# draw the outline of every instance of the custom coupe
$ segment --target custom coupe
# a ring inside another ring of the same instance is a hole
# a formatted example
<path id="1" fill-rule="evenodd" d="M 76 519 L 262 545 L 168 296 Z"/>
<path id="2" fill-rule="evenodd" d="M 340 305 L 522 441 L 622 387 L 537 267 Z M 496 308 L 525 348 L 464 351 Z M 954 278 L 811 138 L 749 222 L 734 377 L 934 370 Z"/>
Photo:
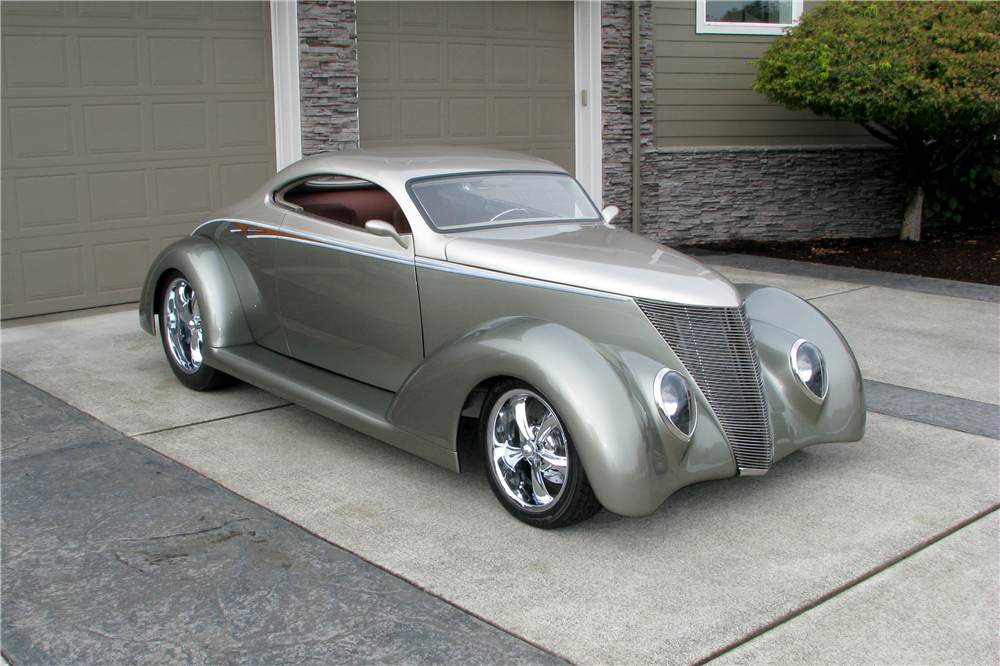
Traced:
<path id="1" fill-rule="evenodd" d="M 814 306 L 776 287 L 733 283 L 696 260 L 612 225 L 615 207 L 600 211 L 573 177 L 551 162 L 499 151 L 417 148 L 342 152 L 306 158 L 280 171 L 245 201 L 226 209 L 162 252 L 149 270 L 140 301 L 140 325 L 151 334 L 158 332 L 174 375 L 191 390 L 210 390 L 240 379 L 458 473 L 467 457 L 460 431 L 476 423 L 478 453 L 493 491 L 506 510 L 529 525 L 552 529 L 587 519 L 603 508 L 626 517 L 651 514 L 676 489 L 703 480 L 765 474 L 774 462 L 807 445 L 861 440 L 865 427 L 865 402 L 858 364 L 839 330 Z"/>

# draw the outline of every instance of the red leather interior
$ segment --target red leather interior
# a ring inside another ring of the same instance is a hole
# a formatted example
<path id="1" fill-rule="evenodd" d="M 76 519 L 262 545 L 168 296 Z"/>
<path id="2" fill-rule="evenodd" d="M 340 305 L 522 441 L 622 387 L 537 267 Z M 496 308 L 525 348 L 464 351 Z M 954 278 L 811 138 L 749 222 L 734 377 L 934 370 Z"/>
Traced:
<path id="1" fill-rule="evenodd" d="M 304 209 L 307 213 L 344 224 L 362 227 L 370 220 L 382 220 L 392 224 L 401 235 L 411 233 L 410 227 L 404 213 L 393 197 L 384 189 L 357 189 L 355 190 L 336 190 L 306 193 L 289 193 L 284 196 L 285 200 Z"/>

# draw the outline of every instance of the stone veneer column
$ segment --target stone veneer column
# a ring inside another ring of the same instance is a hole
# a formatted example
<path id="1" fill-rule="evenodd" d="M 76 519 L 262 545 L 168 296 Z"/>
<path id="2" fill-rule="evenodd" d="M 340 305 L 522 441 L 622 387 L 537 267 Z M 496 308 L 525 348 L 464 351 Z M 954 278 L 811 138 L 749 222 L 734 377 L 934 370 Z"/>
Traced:
<path id="1" fill-rule="evenodd" d="M 617 205 L 622 210 L 615 222 L 620 227 L 631 228 L 632 212 L 632 13 L 637 6 L 640 12 L 640 99 L 642 168 L 641 219 L 644 229 L 657 206 L 658 194 L 654 131 L 655 98 L 654 93 L 654 51 L 652 37 L 652 5 L 648 2 L 615 1 L 602 2 L 602 46 L 603 180 L 605 205 Z"/>
<path id="2" fill-rule="evenodd" d="M 300 87 L 302 122 L 302 151 L 304 156 L 347 148 L 358 148 L 360 139 L 359 124 L 358 83 L 359 71 L 356 24 L 357 16 L 354 0 L 302 0 L 297 3 L 300 56 Z"/>

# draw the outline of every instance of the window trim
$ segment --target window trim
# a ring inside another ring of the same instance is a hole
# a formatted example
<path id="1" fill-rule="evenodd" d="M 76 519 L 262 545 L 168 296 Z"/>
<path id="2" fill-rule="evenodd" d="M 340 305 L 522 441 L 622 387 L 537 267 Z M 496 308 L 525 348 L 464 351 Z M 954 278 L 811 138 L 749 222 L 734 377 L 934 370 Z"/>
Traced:
<path id="1" fill-rule="evenodd" d="M 792 0 L 792 23 L 751 23 L 729 22 L 711 22 L 706 20 L 707 6 L 707 0 L 696 0 L 696 33 L 701 34 L 763 35 L 783 35 L 786 28 L 792 27 L 797 23 L 803 12 L 803 0 Z"/>

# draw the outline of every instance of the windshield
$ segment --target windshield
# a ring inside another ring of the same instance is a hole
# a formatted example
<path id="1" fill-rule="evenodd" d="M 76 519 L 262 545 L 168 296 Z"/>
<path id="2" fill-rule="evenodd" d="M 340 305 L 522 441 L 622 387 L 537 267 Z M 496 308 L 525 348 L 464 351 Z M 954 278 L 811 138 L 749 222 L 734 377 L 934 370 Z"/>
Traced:
<path id="1" fill-rule="evenodd" d="M 522 224 L 570 221 L 601 222 L 601 215 L 577 181 L 567 174 L 539 173 L 493 173 L 489 174 L 470 174 L 418 180 L 411 183 L 409 189 L 433 226 L 440 231 L 453 231 Z"/>

